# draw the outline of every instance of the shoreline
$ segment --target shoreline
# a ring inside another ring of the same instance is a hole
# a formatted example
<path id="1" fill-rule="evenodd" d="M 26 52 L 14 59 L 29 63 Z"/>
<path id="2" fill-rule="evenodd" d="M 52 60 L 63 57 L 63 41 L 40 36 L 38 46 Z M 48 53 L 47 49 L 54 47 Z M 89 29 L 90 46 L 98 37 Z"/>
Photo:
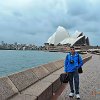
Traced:
<path id="1" fill-rule="evenodd" d="M 50 53 L 52 52 L 49 52 L 45 51 L 47 52 L 41 51 L 16 51 L 12 50 L 8 51 L 1 50 L 3 51 L 0 51 L 1 58 L 0 59 L 0 76 L 6 76 L 10 74 L 11 73 L 19 72 L 29 68 L 36 67 L 41 65 L 46 64 L 50 62 L 51 62 L 63 59 L 65 58 L 66 54 L 65 54 L 61 52 L 53 53 L 55 52 Z"/>
<path id="2" fill-rule="evenodd" d="M 40 66 L 47 65 L 45 64 L 53 63 L 63 60 L 64 62 L 64 59 L 57 59 L 57 60 L 45 63 L 35 66 L 29 67 L 25 67 L 27 68 L 17 71 L 13 72 L 3 75 L 0 76 L 0 78 L 3 77 L 4 77 L 14 74 L 22 72 L 30 69 L 37 68 Z M 82 57 L 83 58 L 87 56 L 89 54 L 83 54 Z M 62 52 L 61 51 L 61 53 L 62 53 Z"/>

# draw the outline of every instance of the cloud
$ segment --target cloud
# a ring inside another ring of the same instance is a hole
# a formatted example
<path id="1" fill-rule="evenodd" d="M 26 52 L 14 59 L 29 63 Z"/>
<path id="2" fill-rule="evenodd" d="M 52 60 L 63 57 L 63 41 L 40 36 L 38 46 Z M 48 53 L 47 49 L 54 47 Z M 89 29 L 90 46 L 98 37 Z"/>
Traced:
<path id="1" fill-rule="evenodd" d="M 100 35 L 100 30 L 99 26 L 100 20 L 100 16 L 99 9 L 100 9 L 99 5 L 100 1 L 98 0 L 74 0 L 3 0 L 1 1 L 0 2 L 0 38 L 1 42 L 3 40 L 9 42 L 17 42 L 17 41 L 21 43 L 34 43 L 38 45 L 43 45 L 44 41 L 45 43 L 49 37 L 50 36 L 56 31 L 56 29 L 59 25 L 64 27 L 70 32 L 72 32 L 76 30 L 83 31 L 87 37 L 88 36 L 89 36 L 91 44 L 93 45 L 97 45 L 99 43 L 98 35 Z M 94 36 L 95 38 L 91 37 Z"/>

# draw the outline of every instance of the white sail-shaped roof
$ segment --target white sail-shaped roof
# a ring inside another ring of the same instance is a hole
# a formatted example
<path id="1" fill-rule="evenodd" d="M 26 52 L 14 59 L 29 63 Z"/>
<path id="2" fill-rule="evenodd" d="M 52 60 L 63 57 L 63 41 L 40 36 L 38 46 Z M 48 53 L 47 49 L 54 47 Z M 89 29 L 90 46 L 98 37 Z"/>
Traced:
<path id="1" fill-rule="evenodd" d="M 69 37 L 71 38 L 67 38 L 60 42 L 60 44 L 69 44 L 73 45 L 79 40 L 83 37 L 85 36 L 81 36 L 77 38 Z"/>
<path id="2" fill-rule="evenodd" d="M 73 46 L 73 44 L 74 46 L 76 42 L 76 45 L 79 40 L 80 40 L 82 44 L 83 42 L 83 44 L 86 43 L 84 37 L 85 39 L 85 37 L 82 32 L 77 31 L 72 35 L 70 36 L 66 29 L 60 26 L 59 26 L 54 34 L 48 39 L 47 43 L 56 45 L 60 43 L 60 44 L 64 45 L 62 44 L 69 44 Z"/>
<path id="3" fill-rule="evenodd" d="M 75 39 L 75 41 L 71 44 L 72 46 L 78 41 L 84 37 L 84 36 L 85 35 L 81 36 Z"/>
<path id="4" fill-rule="evenodd" d="M 71 36 L 74 38 L 78 38 L 79 36 L 82 32 L 79 32 L 77 29 L 74 34 Z"/>
<path id="5" fill-rule="evenodd" d="M 60 26 L 59 26 L 54 34 L 48 39 L 47 43 L 57 45 L 58 44 L 66 38 L 70 37 L 69 34 L 66 29 Z"/>

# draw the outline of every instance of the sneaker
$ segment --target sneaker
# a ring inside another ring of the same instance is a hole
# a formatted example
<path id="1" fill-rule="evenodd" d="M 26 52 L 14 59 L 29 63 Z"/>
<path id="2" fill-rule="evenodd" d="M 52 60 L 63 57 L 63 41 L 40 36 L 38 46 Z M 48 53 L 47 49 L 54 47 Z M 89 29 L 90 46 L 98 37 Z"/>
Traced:
<path id="1" fill-rule="evenodd" d="M 75 94 L 71 92 L 69 95 L 69 97 L 73 97 L 74 95 Z"/>
<path id="2" fill-rule="evenodd" d="M 78 94 L 76 94 L 76 99 L 80 99 L 80 95 Z"/>

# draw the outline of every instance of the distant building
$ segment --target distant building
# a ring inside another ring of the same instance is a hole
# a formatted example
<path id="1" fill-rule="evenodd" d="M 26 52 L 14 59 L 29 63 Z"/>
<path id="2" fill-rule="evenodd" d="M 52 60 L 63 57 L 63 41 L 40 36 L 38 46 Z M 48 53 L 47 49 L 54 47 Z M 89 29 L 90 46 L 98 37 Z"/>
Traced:
<path id="1" fill-rule="evenodd" d="M 50 44 L 55 45 L 66 45 L 70 46 L 68 45 L 75 46 L 88 45 L 89 45 L 89 38 L 84 35 L 83 36 L 83 32 L 76 31 L 73 35 L 70 35 L 66 29 L 60 26 L 59 26 L 54 34 L 50 37 L 49 38 L 47 42 L 47 44 L 52 45 Z"/>

